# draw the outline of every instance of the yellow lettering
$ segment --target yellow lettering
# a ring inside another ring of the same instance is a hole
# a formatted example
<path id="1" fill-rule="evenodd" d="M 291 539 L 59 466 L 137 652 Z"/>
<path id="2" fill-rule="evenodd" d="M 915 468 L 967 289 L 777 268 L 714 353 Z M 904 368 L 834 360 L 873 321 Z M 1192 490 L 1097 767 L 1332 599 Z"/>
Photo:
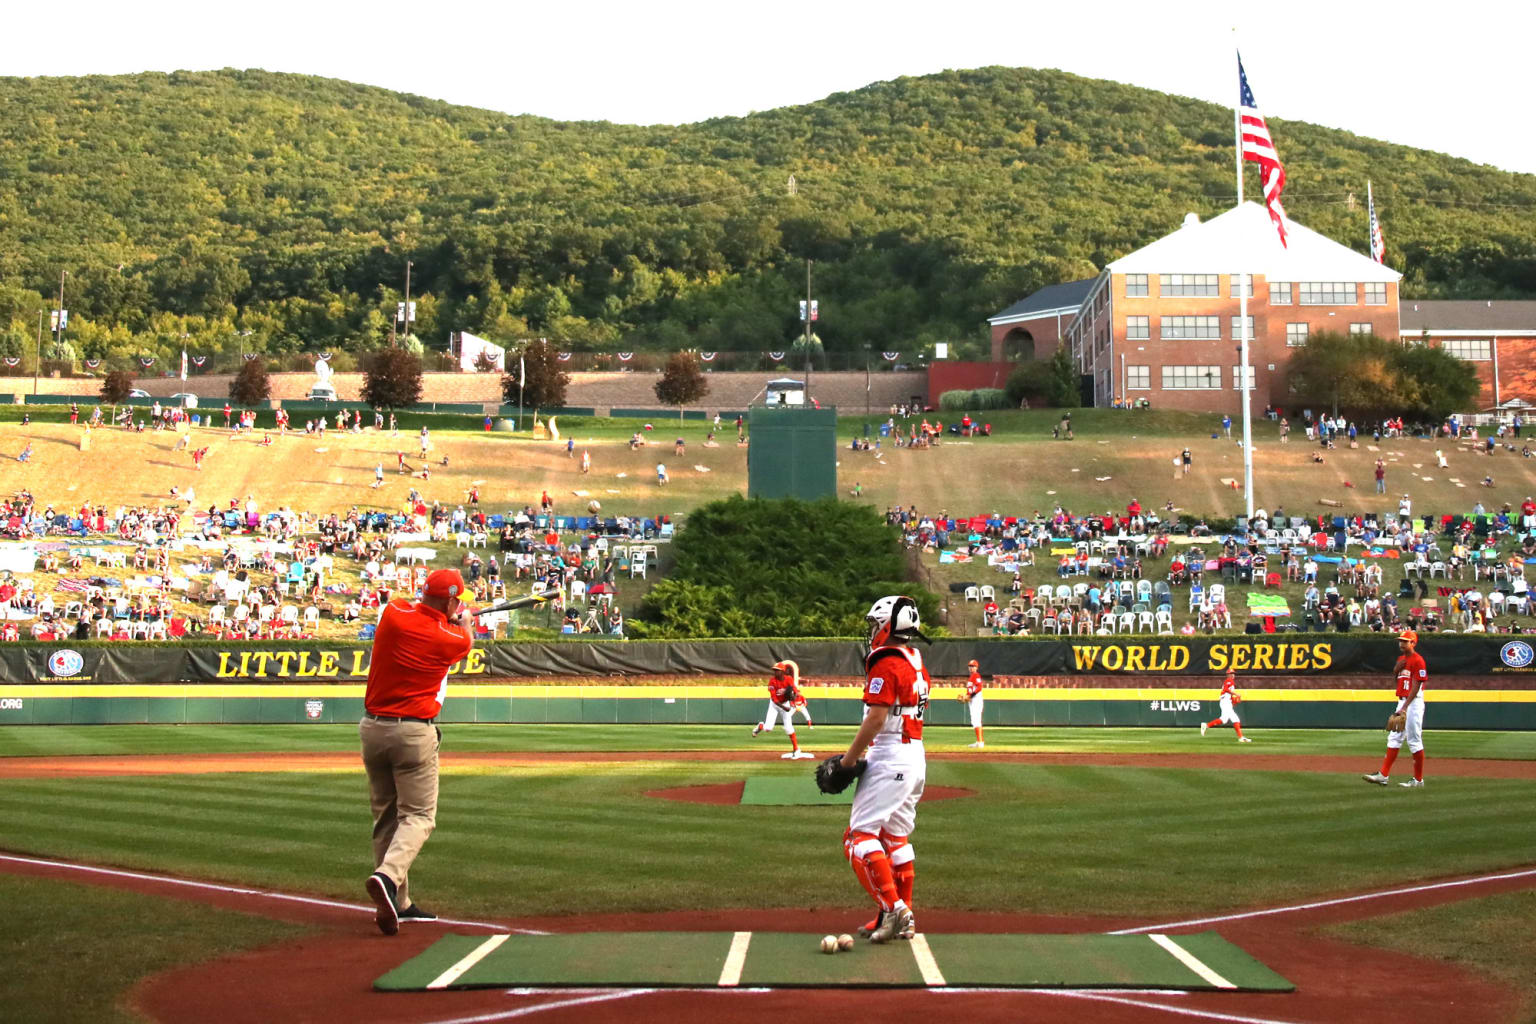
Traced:
<path id="1" fill-rule="evenodd" d="M 309 651 L 303 651 L 299 653 L 296 675 L 302 678 L 312 678 L 318 675 L 318 665 L 314 668 L 308 668 Z"/>
<path id="2" fill-rule="evenodd" d="M 296 652 L 284 651 L 281 652 L 274 652 L 273 658 L 279 662 L 280 666 L 278 673 L 280 677 L 288 677 L 291 673 L 291 663 Z"/>
<path id="3" fill-rule="evenodd" d="M 227 678 L 235 676 L 238 673 L 230 667 L 230 656 L 229 652 L 221 652 L 219 654 L 219 667 L 215 677 L 222 678 Z"/>
<path id="4" fill-rule="evenodd" d="M 324 677 L 329 678 L 339 675 L 339 660 L 336 652 L 328 650 L 320 652 L 320 659 L 317 669 L 317 674 Z"/>
<path id="5" fill-rule="evenodd" d="M 1101 648 L 1094 646 L 1078 646 L 1074 645 L 1073 650 L 1075 666 L 1078 671 L 1092 670 L 1100 652 Z"/>
<path id="6" fill-rule="evenodd" d="M 1272 661 L 1278 652 L 1272 647 L 1268 645 L 1255 646 L 1253 653 L 1253 663 L 1252 667 L 1256 670 L 1262 669 L 1266 670 L 1274 668 Z"/>
<path id="7" fill-rule="evenodd" d="M 1145 667 L 1143 661 L 1145 649 L 1139 645 L 1130 647 L 1127 651 L 1126 664 L 1126 671 L 1134 672 L 1145 671 Z"/>
<path id="8" fill-rule="evenodd" d="M 1314 668 L 1319 671 L 1328 669 L 1332 665 L 1331 646 L 1329 643 L 1321 643 L 1316 645 L 1313 652 L 1315 664 Z"/>
<path id="9" fill-rule="evenodd" d="M 1310 648 L 1304 644 L 1296 644 L 1291 648 L 1291 652 L 1287 667 L 1291 670 L 1305 669 L 1310 667 Z"/>
<path id="10" fill-rule="evenodd" d="M 252 657 L 255 661 L 255 665 L 252 674 L 258 676 L 265 675 L 267 671 L 267 665 L 272 656 L 269 652 L 253 652 Z"/>
<path id="11" fill-rule="evenodd" d="M 364 663 L 364 657 L 369 653 L 369 650 L 358 649 L 353 651 L 352 664 L 348 673 L 349 676 L 354 677 L 362 676 L 367 674 L 367 667 Z"/>
<path id="12" fill-rule="evenodd" d="M 1228 653 L 1226 644 L 1214 644 L 1209 648 L 1208 659 L 1208 667 L 1214 671 L 1224 671 L 1228 665 Z"/>
<path id="13" fill-rule="evenodd" d="M 1109 646 L 1103 649 L 1102 662 L 1104 668 L 1109 671 L 1119 671 L 1123 668 L 1125 660 L 1125 650 L 1119 646 Z"/>
<path id="14" fill-rule="evenodd" d="M 1162 656 L 1166 650 L 1163 645 L 1151 645 L 1148 650 L 1147 671 L 1152 672 L 1160 672 L 1166 670 L 1167 666 Z"/>
<path id="15" fill-rule="evenodd" d="M 1235 672 L 1244 670 L 1249 667 L 1252 648 L 1246 645 L 1233 645 L 1231 659 L 1231 669 Z"/>
<path id="16" fill-rule="evenodd" d="M 1171 672 L 1180 671 L 1188 667 L 1191 655 L 1188 646 L 1173 646 L 1169 648 L 1169 660 L 1166 670 Z"/>
<path id="17" fill-rule="evenodd" d="M 486 673 L 485 650 L 478 648 L 472 648 L 465 661 L 463 670 L 465 674 L 482 674 Z"/>

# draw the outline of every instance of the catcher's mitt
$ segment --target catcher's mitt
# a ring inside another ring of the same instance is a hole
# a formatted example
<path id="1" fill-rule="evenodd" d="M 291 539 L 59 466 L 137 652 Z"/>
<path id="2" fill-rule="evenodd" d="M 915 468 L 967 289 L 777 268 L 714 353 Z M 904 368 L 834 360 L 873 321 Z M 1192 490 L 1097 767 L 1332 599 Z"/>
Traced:
<path id="1" fill-rule="evenodd" d="M 846 769 L 841 765 L 842 755 L 834 755 L 823 760 L 815 769 L 815 777 L 818 788 L 821 792 L 829 794 L 840 794 L 857 778 L 864 773 L 867 762 L 860 759 L 853 769 Z"/>
<path id="2" fill-rule="evenodd" d="M 1401 711 L 1397 711 L 1390 715 L 1387 721 L 1387 728 L 1389 732 L 1401 732 L 1405 730 L 1407 716 L 1405 712 Z"/>

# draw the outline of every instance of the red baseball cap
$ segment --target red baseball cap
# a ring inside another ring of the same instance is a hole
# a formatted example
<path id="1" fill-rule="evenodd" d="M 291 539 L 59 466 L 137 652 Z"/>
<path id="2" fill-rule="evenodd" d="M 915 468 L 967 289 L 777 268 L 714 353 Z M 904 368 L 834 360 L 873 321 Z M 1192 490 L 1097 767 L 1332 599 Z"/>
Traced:
<path id="1" fill-rule="evenodd" d="M 461 575 L 456 569 L 440 569 L 432 572 L 427 578 L 424 594 L 428 596 L 443 598 L 460 597 L 465 591 L 465 585 Z"/>

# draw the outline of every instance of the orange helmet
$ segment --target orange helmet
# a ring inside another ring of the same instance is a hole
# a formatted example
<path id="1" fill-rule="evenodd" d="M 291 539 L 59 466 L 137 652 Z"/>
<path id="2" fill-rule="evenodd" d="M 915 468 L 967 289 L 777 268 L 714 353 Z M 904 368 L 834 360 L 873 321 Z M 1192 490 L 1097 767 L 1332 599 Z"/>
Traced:
<path id="1" fill-rule="evenodd" d="M 975 659 L 971 659 L 968 663 L 968 667 L 979 667 L 979 661 Z"/>
<path id="2" fill-rule="evenodd" d="M 1416 645 L 1419 639 L 1416 631 L 1412 630 L 1403 630 L 1398 635 L 1399 641 L 1406 641 L 1412 644 Z"/>

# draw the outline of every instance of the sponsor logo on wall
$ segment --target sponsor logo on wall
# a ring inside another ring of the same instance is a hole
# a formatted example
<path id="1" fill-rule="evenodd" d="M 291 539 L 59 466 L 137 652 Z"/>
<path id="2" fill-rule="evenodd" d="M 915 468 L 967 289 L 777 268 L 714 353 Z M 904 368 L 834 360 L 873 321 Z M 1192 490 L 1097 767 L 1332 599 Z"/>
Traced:
<path id="1" fill-rule="evenodd" d="M 80 653 L 72 649 L 59 649 L 50 653 L 46 663 L 45 681 L 74 681 L 90 678 L 84 672 L 84 658 Z"/>
<path id="2" fill-rule="evenodd" d="M 1073 645 L 1073 668 L 1078 672 L 1168 672 L 1195 671 L 1214 673 L 1227 671 L 1326 671 L 1334 662 L 1331 642 L 1272 642 L 1268 643 L 1216 643 L 1210 645 L 1204 656 L 1205 665 L 1191 666 L 1193 647 L 1183 644 L 1149 644 Z"/>
<path id="3" fill-rule="evenodd" d="M 1521 670 L 1529 669 L 1536 660 L 1536 652 L 1530 643 L 1518 640 L 1509 642 L 1503 645 L 1500 651 L 1500 661 L 1510 669 Z"/>
<path id="4" fill-rule="evenodd" d="M 24 709 L 24 703 L 22 698 L 9 697 L 7 698 L 0 698 L 0 711 L 7 711 L 11 710 L 18 711 Z"/>
<path id="5" fill-rule="evenodd" d="M 306 700 L 304 707 L 306 718 L 310 720 L 318 720 L 322 718 L 324 711 L 324 701 L 317 699 Z"/>

